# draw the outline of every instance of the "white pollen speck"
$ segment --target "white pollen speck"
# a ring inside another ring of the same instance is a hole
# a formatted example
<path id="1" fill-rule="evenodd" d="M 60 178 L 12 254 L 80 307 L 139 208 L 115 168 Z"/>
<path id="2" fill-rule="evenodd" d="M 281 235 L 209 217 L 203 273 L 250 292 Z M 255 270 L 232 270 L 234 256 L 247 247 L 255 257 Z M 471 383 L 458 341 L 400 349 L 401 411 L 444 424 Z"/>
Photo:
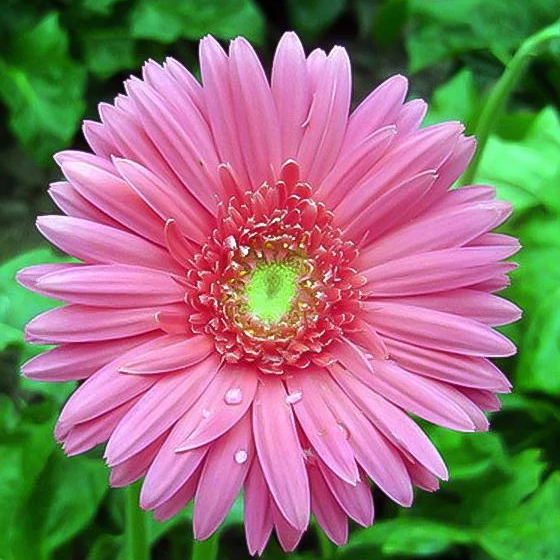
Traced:
<path id="1" fill-rule="evenodd" d="M 211 414 L 211 411 L 209 409 L 205 408 L 203 409 L 202 410 L 202 415 L 204 418 L 208 418 Z"/>
<path id="2" fill-rule="evenodd" d="M 248 255 L 250 251 L 250 248 L 247 246 L 240 246 L 239 249 L 240 254 L 244 257 Z"/>
<path id="3" fill-rule="evenodd" d="M 242 449 L 238 450 L 234 455 L 235 463 L 242 464 L 246 462 L 248 458 L 248 454 L 246 450 Z"/>
<path id="4" fill-rule="evenodd" d="M 235 250 L 237 247 L 237 242 L 233 235 L 230 235 L 224 239 L 224 244 L 227 248 L 231 250 Z"/>
<path id="5" fill-rule="evenodd" d="M 302 399 L 302 391 L 298 390 L 291 393 L 286 396 L 286 402 L 289 404 L 294 404 L 298 402 Z"/>
<path id="6" fill-rule="evenodd" d="M 235 387 L 230 389 L 226 392 L 224 396 L 224 400 L 227 404 L 232 405 L 236 405 L 241 403 L 243 399 L 243 395 L 242 391 L 240 387 Z"/>

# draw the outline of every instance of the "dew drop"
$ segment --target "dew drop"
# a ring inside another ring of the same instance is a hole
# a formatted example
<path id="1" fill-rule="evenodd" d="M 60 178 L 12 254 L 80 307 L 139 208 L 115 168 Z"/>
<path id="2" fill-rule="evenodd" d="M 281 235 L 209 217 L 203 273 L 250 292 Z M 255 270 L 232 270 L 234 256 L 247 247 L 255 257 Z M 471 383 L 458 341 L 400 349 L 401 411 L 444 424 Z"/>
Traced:
<path id="1" fill-rule="evenodd" d="M 243 399 L 243 394 L 241 388 L 235 387 L 229 389 L 225 394 L 224 399 L 227 404 L 232 405 L 236 405 L 241 403 Z"/>
<path id="2" fill-rule="evenodd" d="M 298 402 L 302 399 L 302 391 L 298 390 L 291 393 L 286 396 L 286 402 L 289 404 L 294 404 Z"/>
<path id="3" fill-rule="evenodd" d="M 209 418 L 211 414 L 211 411 L 209 409 L 205 408 L 203 408 L 202 411 L 202 416 L 205 418 Z"/>
<path id="4" fill-rule="evenodd" d="M 235 452 L 234 457 L 236 463 L 238 464 L 242 464 L 246 462 L 248 458 L 248 454 L 246 450 L 242 449 L 239 449 L 239 450 Z"/>
<path id="5" fill-rule="evenodd" d="M 348 429 L 343 424 L 339 423 L 337 423 L 337 427 L 338 429 L 347 440 L 351 437 L 350 436 Z"/>

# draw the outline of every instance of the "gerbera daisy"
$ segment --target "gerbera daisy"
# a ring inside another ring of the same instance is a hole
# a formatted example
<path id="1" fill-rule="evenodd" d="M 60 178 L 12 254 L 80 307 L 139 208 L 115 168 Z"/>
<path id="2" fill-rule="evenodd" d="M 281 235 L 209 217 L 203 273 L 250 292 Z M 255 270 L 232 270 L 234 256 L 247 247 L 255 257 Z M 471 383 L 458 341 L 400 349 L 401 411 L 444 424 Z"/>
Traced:
<path id="1" fill-rule="evenodd" d="M 328 54 L 318 49 L 306 57 L 297 35 L 287 32 L 278 43 L 270 83 L 252 47 L 242 37 L 231 42 L 228 55 L 211 36 L 200 41 L 201 85 L 177 60 L 146 63 L 142 79 L 130 78 L 113 105 L 100 103 L 101 122 L 85 122 L 83 131 L 93 153 L 66 151 L 54 156 L 67 180 L 51 185 L 50 195 L 67 216 L 40 216 L 37 227 L 49 241 L 82 263 L 40 265 L 21 271 L 18 281 L 35 291 L 62 300 L 67 304 L 37 317 L 26 327 L 29 342 L 59 345 L 24 365 L 25 376 L 44 381 L 85 380 L 66 403 L 56 427 L 56 437 L 70 456 L 105 442 L 112 486 L 128 485 L 144 476 L 140 505 L 165 520 L 194 500 L 194 535 L 205 540 L 220 524 L 243 489 L 246 537 L 251 554 L 262 552 L 274 528 L 284 550 L 294 550 L 313 515 L 335 544 L 347 541 L 348 517 L 367 527 L 375 517 L 370 481 L 399 505 L 411 506 L 414 486 L 433 492 L 448 475 L 442 457 L 408 413 L 460 432 L 488 429 L 484 412 L 500 408 L 495 393 L 510 391 L 510 383 L 487 358 L 513 355 L 515 346 L 492 328 L 518 319 L 517 307 L 493 294 L 506 286 L 513 264 L 502 261 L 519 249 L 515 238 L 488 232 L 506 220 L 512 208 L 485 185 L 450 189 L 473 155 L 475 144 L 458 121 L 420 128 L 427 106 L 421 99 L 405 103 L 407 79 L 396 75 L 379 86 L 350 115 L 351 73 L 347 51 L 337 46 Z"/>

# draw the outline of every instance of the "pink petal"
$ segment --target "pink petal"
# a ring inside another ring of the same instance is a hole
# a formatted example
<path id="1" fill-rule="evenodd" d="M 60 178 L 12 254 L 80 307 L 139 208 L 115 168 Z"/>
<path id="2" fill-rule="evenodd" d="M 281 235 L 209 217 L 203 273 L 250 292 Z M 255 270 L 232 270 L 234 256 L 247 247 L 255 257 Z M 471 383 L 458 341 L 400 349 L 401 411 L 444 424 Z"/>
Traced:
<path id="1" fill-rule="evenodd" d="M 428 107 L 426 102 L 421 99 L 415 99 L 405 104 L 404 104 L 399 112 L 395 122 L 400 135 L 405 135 L 415 131 L 419 128 L 426 114 Z"/>
<path id="2" fill-rule="evenodd" d="M 213 390 L 215 398 L 212 407 L 208 409 L 211 413 L 202 419 L 196 427 L 184 440 L 176 450 L 183 451 L 204 445 L 221 436 L 234 426 L 245 414 L 251 405 L 257 389 L 257 377 L 253 368 L 243 365 L 225 364 L 220 373 L 226 385 L 221 391 Z"/>
<path id="3" fill-rule="evenodd" d="M 348 222 L 343 227 L 346 235 L 350 238 L 358 239 L 363 238 L 361 245 L 366 246 L 386 232 L 391 230 L 406 222 L 409 218 L 417 212 L 418 201 L 422 199 L 431 188 L 436 178 L 436 173 L 432 170 L 428 170 L 406 179 L 402 182 L 373 200 L 371 204 L 362 209 Z"/>
<path id="4" fill-rule="evenodd" d="M 331 378 L 323 376 L 323 382 L 321 386 L 324 396 L 330 404 L 331 409 L 337 419 L 346 429 L 357 460 L 367 473 L 383 492 L 396 502 L 404 506 L 410 506 L 413 500 L 412 487 L 405 466 L 399 453 L 378 431 L 366 418 L 353 402 Z"/>
<path id="5" fill-rule="evenodd" d="M 140 451 L 125 461 L 116 465 L 111 468 L 110 483 L 111 487 L 122 487 L 130 485 L 145 475 L 167 436 L 169 432 L 165 432 L 155 440 Z"/>
<path id="6" fill-rule="evenodd" d="M 365 267 L 377 262 L 377 264 L 419 252 L 426 252 L 464 245 L 479 235 L 492 229 L 500 224 L 511 214 L 512 208 L 510 204 L 502 201 L 492 201 L 459 205 L 453 208 L 415 220 L 378 240 L 362 254 L 361 261 Z M 441 235 L 441 231 L 445 231 L 445 235 Z"/>
<path id="7" fill-rule="evenodd" d="M 359 524 L 365 527 L 369 526 L 373 523 L 374 515 L 374 507 L 371 489 L 366 477 L 362 471 L 360 479 L 355 486 L 349 484 L 343 481 L 338 477 L 323 463 L 319 459 L 318 464 L 329 488 L 339 504 L 349 517 L 353 519 Z"/>
<path id="8" fill-rule="evenodd" d="M 351 74 L 350 63 L 346 51 L 340 47 L 334 47 L 327 58 L 324 70 L 317 82 L 312 105 L 301 143 L 296 158 L 302 169 L 302 174 L 309 183 L 314 186 L 318 186 L 326 175 L 334 165 L 342 143 L 347 122 L 351 93 Z"/>
<path id="9" fill-rule="evenodd" d="M 118 148 L 116 148 L 110 133 L 103 124 L 95 121 L 85 120 L 83 124 L 82 129 L 85 139 L 96 155 L 109 160 L 111 155 L 119 155 Z"/>
<path id="10" fill-rule="evenodd" d="M 158 521 L 163 522 L 173 517 L 178 513 L 194 498 L 200 474 L 200 469 L 196 473 L 192 475 L 182 487 L 170 498 L 155 509 L 154 514 L 154 518 Z"/>
<path id="11" fill-rule="evenodd" d="M 472 285 L 488 279 L 499 273 L 510 269 L 511 263 L 499 263 L 500 259 L 505 258 L 513 251 L 508 247 L 460 247 L 410 255 L 363 270 L 362 274 L 370 282 L 364 290 L 370 296 L 387 297 L 416 295 L 455 289 Z"/>
<path id="12" fill-rule="evenodd" d="M 178 220 L 181 225 L 181 229 L 187 234 L 190 239 L 200 242 L 205 240 L 213 225 L 209 215 L 201 209 L 196 207 L 185 195 L 184 189 L 180 191 L 162 180 L 158 176 L 136 162 L 124 159 L 114 159 L 113 161 L 117 170 L 135 192 L 165 221 L 172 218 Z"/>
<path id="13" fill-rule="evenodd" d="M 308 114 L 311 101 L 310 85 L 308 80 L 307 67 L 304 50 L 300 40 L 294 32 L 285 32 L 278 43 L 272 67 L 271 86 L 272 94 L 278 116 L 279 130 L 279 136 L 282 148 L 282 160 L 295 157 L 305 130 L 303 126 Z M 294 88 L 289 84 L 299 84 Z"/>
<path id="14" fill-rule="evenodd" d="M 104 442 L 108 439 L 116 426 L 138 400 L 138 396 L 114 409 L 104 414 L 92 419 L 74 426 L 65 436 L 63 442 L 63 448 L 66 455 L 71 456 L 83 453 Z"/>
<path id="15" fill-rule="evenodd" d="M 407 305 L 413 305 L 463 316 L 481 322 L 490 326 L 496 326 L 508 324 L 521 319 L 522 312 L 515 304 L 497 296 L 472 289 L 456 289 L 448 291 L 400 298 L 392 300 L 384 300 Z"/>
<path id="16" fill-rule="evenodd" d="M 335 379 L 378 429 L 382 432 L 385 437 L 406 454 L 410 455 L 414 461 L 422 464 L 435 475 L 443 479 L 447 480 L 448 475 L 446 467 L 437 450 L 417 424 L 404 412 L 371 390 L 350 373 L 346 375 L 335 375 Z"/>
<path id="17" fill-rule="evenodd" d="M 352 186 L 362 179 L 385 153 L 390 146 L 397 133 L 396 126 L 387 126 L 375 131 L 369 136 L 365 138 L 344 158 L 340 158 L 336 166 L 332 169 L 321 183 L 316 195 L 327 201 L 330 206 L 338 204 Z"/>
<path id="18" fill-rule="evenodd" d="M 218 357 L 212 354 L 202 361 L 180 373 L 165 376 L 158 380 L 143 396 L 137 404 L 126 416 L 113 433 L 106 449 L 105 456 L 110 466 L 120 463 L 140 451 L 169 428 L 190 409 L 198 398 L 205 390 L 215 374 L 219 365 Z M 133 376 L 136 377 L 156 377 L 155 376 Z"/>
<path id="19" fill-rule="evenodd" d="M 57 427 L 59 433 L 67 431 L 75 424 L 87 421 L 103 414 L 115 408 L 148 390 L 159 378 L 158 376 L 130 376 L 117 373 L 118 365 L 122 360 L 134 355 L 138 350 L 158 346 L 159 338 L 155 338 L 146 343 L 134 348 L 106 365 L 86 380 L 71 396 L 62 410 Z"/>
<path id="20" fill-rule="evenodd" d="M 141 117 L 144 129 L 154 143 L 173 172 L 186 188 L 185 196 L 192 195 L 189 199 L 198 208 L 200 204 L 213 216 L 216 212 L 216 201 L 213 195 L 218 189 L 216 172 L 218 160 L 212 161 L 211 153 L 203 153 L 201 146 L 196 144 L 192 135 L 188 134 L 171 112 L 165 99 L 144 82 L 137 79 L 130 79 L 125 84 L 128 94 L 134 102 Z"/>
<path id="21" fill-rule="evenodd" d="M 453 352 L 466 355 L 499 357 L 513 355 L 516 351 L 515 346 L 506 337 L 486 326 L 473 320 L 448 313 L 406 305 L 377 301 L 367 306 L 367 319 L 380 333 L 395 339 L 438 350 Z"/>
<path id="22" fill-rule="evenodd" d="M 24 364 L 21 369 L 23 376 L 36 380 L 56 382 L 83 379 L 87 378 L 109 362 L 133 348 L 154 338 L 155 334 L 145 334 L 111 341 L 75 343 L 65 344 L 36 356 Z"/>
<path id="23" fill-rule="evenodd" d="M 155 374 L 175 371 L 192 366 L 203 360 L 213 351 L 214 344 L 206 335 L 195 335 L 187 338 L 183 333 L 178 335 L 170 335 L 166 338 L 162 337 L 161 344 L 158 348 L 150 350 L 143 354 L 136 355 L 134 359 L 120 367 L 119 371 L 123 373 L 136 374 Z"/>
<path id="24" fill-rule="evenodd" d="M 271 507 L 271 498 L 258 459 L 254 458 L 245 481 L 244 490 L 244 515 L 245 533 L 248 547 L 250 555 L 262 554 L 270 537 L 273 527 L 273 523 Z"/>
<path id="25" fill-rule="evenodd" d="M 229 64 L 231 88 L 239 137 L 243 139 L 241 146 L 253 186 L 259 186 L 264 180 L 271 179 L 271 169 L 279 171 L 281 163 L 281 148 L 278 135 L 279 127 L 279 122 L 270 87 L 262 66 L 255 52 L 249 43 L 243 38 L 237 38 L 231 42 Z"/>
<path id="26" fill-rule="evenodd" d="M 371 370 L 355 369 L 350 372 L 363 383 L 388 400 L 402 408 L 433 423 L 452 429 L 460 431 L 474 431 L 475 426 L 469 414 L 460 405 L 444 384 L 408 372 L 390 360 L 373 360 Z M 332 365 L 331 369 L 336 376 L 348 375 L 343 369 Z"/>
<path id="27" fill-rule="evenodd" d="M 83 265 L 76 263 L 66 263 L 62 264 L 55 263 L 49 264 L 33 265 L 20 270 L 16 276 L 16 281 L 22 286 L 36 293 L 40 293 L 42 295 L 47 295 L 37 289 L 37 282 L 41 277 L 51 273 L 79 267 Z"/>
<path id="28" fill-rule="evenodd" d="M 203 540 L 209 537 L 217 528 L 223 522 L 242 486 L 254 456 L 254 449 L 251 425 L 250 415 L 246 414 L 241 420 L 218 440 L 213 443 L 204 464 L 196 494 L 193 519 L 193 529 L 195 538 Z"/>
<path id="29" fill-rule="evenodd" d="M 241 143 L 237 133 L 237 124 L 235 118 L 235 107 L 232 96 L 227 56 L 217 41 L 210 35 L 201 40 L 199 45 L 200 67 L 202 78 L 206 112 L 211 128 L 213 136 L 221 161 L 230 163 L 235 171 L 239 176 L 242 184 L 251 185 L 246 164 L 243 157 Z"/>
<path id="30" fill-rule="evenodd" d="M 294 418 L 291 407 L 286 401 L 287 394 L 280 380 L 266 378 L 259 386 L 253 406 L 253 426 L 257 453 L 272 496 L 282 514 L 292 526 L 303 531 L 308 526 L 309 518 L 310 498 L 308 480 L 301 447 L 296 431 Z"/>
<path id="31" fill-rule="evenodd" d="M 346 543 L 348 539 L 348 526 L 347 517 L 331 492 L 321 472 L 318 468 L 310 468 L 308 471 L 309 475 L 311 492 L 311 505 L 314 516 L 321 527 L 332 541 L 336 544 L 340 546 Z"/>
<path id="32" fill-rule="evenodd" d="M 106 225 L 111 227 L 123 229 L 123 226 L 100 210 L 81 195 L 78 192 L 68 181 L 59 181 L 61 182 L 51 183 L 48 193 L 58 207 L 66 214 L 73 217 L 91 221 Z"/>
<path id="33" fill-rule="evenodd" d="M 499 392 L 510 392 L 511 384 L 498 368 L 488 360 L 484 358 L 449 353 L 422 347 L 399 340 L 385 338 L 391 357 L 398 363 L 409 371 L 445 382 L 463 386 L 491 390 Z"/>
<path id="34" fill-rule="evenodd" d="M 124 308 L 163 305 L 181 301 L 184 297 L 184 288 L 174 281 L 171 275 L 157 270 L 134 266 L 114 264 L 110 265 L 90 265 L 52 273 L 40 278 L 37 283 L 37 288 L 54 297 L 73 303 L 98 307 Z"/>
<path id="35" fill-rule="evenodd" d="M 162 270 L 181 272 L 182 270 L 164 249 L 136 235 L 105 225 L 78 218 L 63 216 L 42 216 L 37 219 L 37 227 L 42 235 L 63 251 L 77 258 L 89 263 L 107 263 L 135 265 Z"/>
<path id="36" fill-rule="evenodd" d="M 285 552 L 291 552 L 297 547 L 303 535 L 304 530 L 295 528 L 284 518 L 277 505 L 271 499 L 271 510 L 278 541 Z"/>
<path id="37" fill-rule="evenodd" d="M 127 227 L 134 232 L 158 244 L 163 246 L 163 222 L 130 187 L 124 180 L 98 166 L 81 162 L 62 160 L 57 156 L 57 160 L 67 178 L 81 195 L 110 217 Z"/>
<path id="38" fill-rule="evenodd" d="M 359 477 L 353 451 L 344 434 L 328 407 L 328 403 L 324 401 L 317 387 L 325 373 L 320 371 L 318 378 L 315 374 L 308 376 L 303 370 L 286 381 L 291 395 L 299 395 L 299 400 L 292 405 L 299 423 L 317 454 L 328 466 L 334 472 L 341 478 L 351 484 L 355 484 Z"/>
<path id="39" fill-rule="evenodd" d="M 407 79 L 400 75 L 395 75 L 382 83 L 372 92 L 368 96 L 352 113 L 349 120 L 341 156 L 347 155 L 360 143 L 373 132 L 384 126 L 395 123 L 405 98 L 408 87 Z"/>

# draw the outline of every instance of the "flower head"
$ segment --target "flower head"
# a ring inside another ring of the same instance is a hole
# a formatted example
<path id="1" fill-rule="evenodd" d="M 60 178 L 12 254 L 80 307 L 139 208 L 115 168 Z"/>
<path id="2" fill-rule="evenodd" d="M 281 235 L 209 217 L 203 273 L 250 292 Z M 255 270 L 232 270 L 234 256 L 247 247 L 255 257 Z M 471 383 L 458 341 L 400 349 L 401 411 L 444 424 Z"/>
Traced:
<path id="1" fill-rule="evenodd" d="M 512 264 L 502 261 L 519 249 L 516 239 L 489 232 L 505 220 L 512 209 L 486 185 L 451 189 L 473 154 L 475 143 L 456 122 L 420 128 L 427 107 L 421 99 L 404 103 L 407 81 L 399 75 L 385 81 L 350 114 L 351 66 L 344 48 L 305 54 L 296 34 L 286 33 L 277 47 L 270 84 L 252 47 L 242 38 L 232 41 L 228 56 L 211 36 L 201 40 L 202 85 L 176 60 L 145 64 L 142 80 L 131 78 L 113 105 L 100 104 L 101 122 L 85 122 L 84 133 L 94 153 L 67 151 L 55 156 L 67 180 L 51 185 L 50 194 L 66 215 L 39 217 L 37 226 L 46 238 L 81 263 L 34 266 L 19 273 L 19 281 L 30 289 L 63 300 L 67 305 L 38 316 L 26 327 L 29 342 L 59 345 L 24 365 L 24 375 L 44 381 L 86 380 L 65 404 L 55 434 L 70 456 L 104 442 L 113 486 L 122 486 L 144 477 L 140 504 L 162 520 L 175 514 L 194 498 L 194 534 L 206 539 L 219 526 L 240 491 L 244 490 L 246 536 L 251 553 L 263 550 L 274 528 L 284 550 L 294 549 L 308 525 L 311 511 L 334 543 L 346 542 L 349 517 L 363 525 L 372 524 L 374 513 L 369 479 L 398 504 L 410 506 L 415 486 L 432 492 L 448 474 L 439 453 L 408 413 L 457 431 L 487 430 L 485 412 L 500 408 L 494 393 L 508 392 L 511 384 L 487 358 L 514 354 L 514 345 L 491 327 L 517 320 L 520 310 L 493 293 L 505 287 Z"/>

